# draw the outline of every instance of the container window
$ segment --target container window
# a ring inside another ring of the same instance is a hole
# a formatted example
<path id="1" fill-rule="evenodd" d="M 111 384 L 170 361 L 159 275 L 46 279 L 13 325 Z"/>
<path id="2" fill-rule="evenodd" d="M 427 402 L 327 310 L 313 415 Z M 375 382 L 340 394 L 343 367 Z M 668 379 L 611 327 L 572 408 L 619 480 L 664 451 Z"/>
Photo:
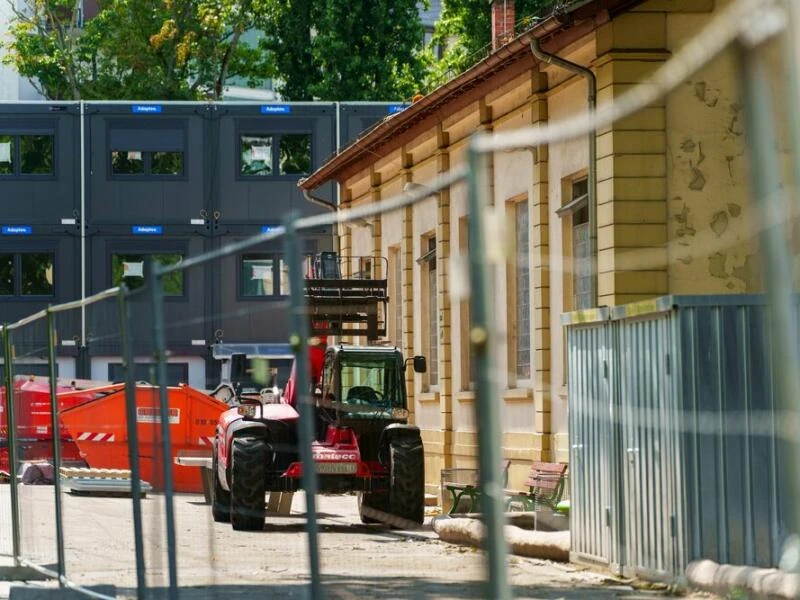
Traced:
<path id="1" fill-rule="evenodd" d="M 285 134 L 280 137 L 279 146 L 279 155 L 280 175 L 302 175 L 310 173 L 311 163 L 311 136 L 308 134 Z"/>
<path id="2" fill-rule="evenodd" d="M 267 176 L 272 174 L 272 148 L 273 140 L 271 135 L 242 135 L 240 139 L 240 153 L 241 159 L 240 174 L 250 176 Z"/>
<path id="3" fill-rule="evenodd" d="M 241 296 L 248 298 L 289 296 L 289 277 L 288 264 L 279 255 L 260 253 L 258 254 L 247 254 L 242 256 L 240 264 L 240 292 Z"/>
<path id="4" fill-rule="evenodd" d="M 20 147 L 20 156 L 21 168 L 20 170 L 22 174 L 39 174 L 52 175 L 54 172 L 53 164 L 54 146 L 54 136 L 50 135 L 19 135 Z"/>
<path id="5" fill-rule="evenodd" d="M 144 166 L 143 153 L 139 151 L 116 151 L 112 152 L 112 174 L 117 175 L 127 175 L 140 174 L 144 173 Z"/>
<path id="6" fill-rule="evenodd" d="M 112 285 L 120 285 L 124 283 L 129 289 L 136 289 L 143 286 L 152 264 L 154 262 L 162 266 L 168 266 L 180 263 L 183 255 L 175 253 L 173 254 L 113 254 L 111 258 L 112 278 Z M 182 270 L 164 275 L 163 286 L 165 296 L 182 296 L 184 286 Z"/>
<path id="7" fill-rule="evenodd" d="M 53 255 L 48 253 L 21 254 L 21 295 L 51 296 L 54 294 L 53 271 Z"/>
<path id="8" fill-rule="evenodd" d="M 151 159 L 151 173 L 158 175 L 181 175 L 183 172 L 183 152 L 153 152 Z"/>
<path id="9" fill-rule="evenodd" d="M 15 277 L 14 260 L 14 254 L 4 254 L 0 256 L 0 295 L 5 296 L 14 296 L 14 281 Z"/>
<path id="10" fill-rule="evenodd" d="M 166 363 L 167 386 L 174 386 L 188 382 L 189 367 L 188 363 Z M 145 381 L 154 385 L 158 384 L 156 372 L 157 363 L 143 363 L 137 362 L 134 366 L 134 372 L 133 377 L 135 381 Z M 125 378 L 125 371 L 122 363 L 108 363 L 108 380 L 114 382 L 122 382 Z"/>
<path id="11" fill-rule="evenodd" d="M 8 135 L 0 135 L 0 174 L 14 174 L 14 136 Z"/>
<path id="12" fill-rule="evenodd" d="M 163 278 L 163 288 L 165 296 L 182 296 L 184 291 L 184 282 L 183 280 L 184 272 L 179 270 L 166 274 Z M 162 267 L 172 266 L 180 263 L 183 258 L 181 254 L 174 253 L 172 254 L 154 254 L 152 257 L 153 261 Z"/>
<path id="13" fill-rule="evenodd" d="M 54 175 L 54 134 L 0 134 L 0 174 L 9 175 Z"/>

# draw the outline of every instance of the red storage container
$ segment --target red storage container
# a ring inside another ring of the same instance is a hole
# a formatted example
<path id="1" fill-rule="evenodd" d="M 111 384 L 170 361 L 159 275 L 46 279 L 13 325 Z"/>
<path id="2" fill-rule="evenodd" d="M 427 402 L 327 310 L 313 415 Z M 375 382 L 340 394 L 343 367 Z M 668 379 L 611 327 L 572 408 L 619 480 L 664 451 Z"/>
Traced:
<path id="1" fill-rule="evenodd" d="M 101 398 L 61 411 L 62 422 L 69 430 L 90 468 L 129 469 L 124 385 L 117 390 Z M 218 416 L 230 407 L 225 404 L 187 385 L 167 388 L 172 455 L 167 459 L 172 468 L 174 491 L 202 493 L 201 469 L 174 465 L 174 458 L 178 453 L 206 451 L 211 455 L 214 433 Z M 155 490 L 163 490 L 163 464 L 158 386 L 136 385 L 136 400 L 137 430 L 139 438 L 141 478 L 151 484 Z"/>
<path id="2" fill-rule="evenodd" d="M 49 379 L 45 377 L 25 376 L 15 376 L 14 385 L 16 438 L 17 442 L 17 458 L 18 462 L 45 461 L 52 461 L 53 454 L 52 443 L 52 421 L 50 413 L 51 408 Z M 98 387 L 96 383 L 79 380 L 70 381 L 68 385 L 64 380 L 58 380 L 56 387 L 58 411 L 82 404 L 103 394 L 107 388 Z M 0 390 L 0 471 L 10 472 L 7 442 L 7 403 L 5 385 Z M 62 463 L 70 463 L 81 462 L 79 451 L 67 429 L 62 422 L 59 428 Z"/>

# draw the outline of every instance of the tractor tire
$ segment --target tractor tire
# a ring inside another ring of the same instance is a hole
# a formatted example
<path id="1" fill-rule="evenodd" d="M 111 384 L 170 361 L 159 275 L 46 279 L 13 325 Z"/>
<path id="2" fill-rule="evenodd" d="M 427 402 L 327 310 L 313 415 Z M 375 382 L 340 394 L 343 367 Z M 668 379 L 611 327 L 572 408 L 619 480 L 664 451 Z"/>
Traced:
<path id="1" fill-rule="evenodd" d="M 230 521 L 234 530 L 250 531 L 263 529 L 266 513 L 265 501 L 266 465 L 267 449 L 263 440 L 251 437 L 233 439 L 231 458 L 231 466 Z"/>
<path id="2" fill-rule="evenodd" d="M 212 515 L 215 522 L 225 523 L 230 522 L 230 516 L 231 500 L 230 493 L 223 488 L 219 480 L 218 469 L 217 443 L 215 442 L 213 447 L 212 464 L 212 475 L 213 481 L 211 497 L 211 501 Z"/>
<path id="3" fill-rule="evenodd" d="M 401 518 L 421 524 L 424 520 L 424 453 L 421 438 L 399 438 L 392 441 L 389 446 L 390 466 L 389 512 Z"/>
<path id="4" fill-rule="evenodd" d="M 358 495 L 358 501 L 359 515 L 362 523 L 367 524 L 379 523 L 380 522 L 372 518 L 365 516 L 363 509 L 364 506 L 385 512 L 389 512 L 389 501 L 387 491 L 380 492 L 360 492 Z"/>

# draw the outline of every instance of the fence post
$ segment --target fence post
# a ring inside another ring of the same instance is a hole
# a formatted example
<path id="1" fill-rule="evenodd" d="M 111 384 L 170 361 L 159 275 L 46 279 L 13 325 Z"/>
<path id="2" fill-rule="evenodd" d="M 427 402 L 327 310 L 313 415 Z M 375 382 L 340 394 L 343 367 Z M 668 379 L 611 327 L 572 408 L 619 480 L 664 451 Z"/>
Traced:
<path id="1" fill-rule="evenodd" d="M 60 587 L 64 587 L 66 578 L 65 567 L 62 505 L 60 467 L 61 463 L 60 432 L 58 411 L 56 361 L 56 346 L 57 332 L 54 324 L 55 315 L 51 308 L 47 308 L 48 359 L 51 419 L 53 451 L 54 488 L 55 500 L 55 519 L 57 554 L 57 572 Z"/>
<path id="2" fill-rule="evenodd" d="M 469 217 L 468 221 L 471 312 L 472 321 L 469 336 L 475 358 L 477 391 L 476 404 L 476 420 L 478 424 L 479 464 L 480 484 L 482 491 L 481 505 L 486 532 L 485 546 L 488 556 L 488 597 L 498 600 L 503 600 L 511 597 L 507 579 L 506 566 L 505 517 L 503 509 L 504 492 L 499 472 L 500 464 L 501 430 L 497 414 L 499 396 L 496 378 L 493 372 L 493 361 L 496 351 L 492 320 L 494 315 L 488 285 L 483 215 L 487 206 L 486 198 L 487 188 L 487 155 L 478 151 L 473 140 L 468 152 L 469 169 L 467 186 Z"/>
<path id="3" fill-rule="evenodd" d="M 162 450 L 165 514 L 169 584 L 169 599 L 178 600 L 177 565 L 177 554 L 175 528 L 173 477 L 171 459 L 171 441 L 168 400 L 166 387 L 167 383 L 166 360 L 166 345 L 164 333 L 163 296 L 163 283 L 160 265 L 154 265 L 150 278 L 152 307 L 153 311 L 153 339 L 155 347 L 155 356 L 157 363 L 157 384 L 159 388 L 159 398 Z"/>
<path id="4" fill-rule="evenodd" d="M 20 544 L 20 531 L 18 485 L 16 473 L 17 469 L 16 446 L 16 423 L 13 384 L 13 347 L 11 343 L 11 332 L 5 323 L 3 329 L 3 337 L 5 364 L 6 410 L 7 429 L 8 433 L 7 441 L 9 458 L 10 491 L 12 530 L 12 549 L 15 566 L 20 566 L 21 549 Z"/>
<path id="5" fill-rule="evenodd" d="M 301 255 L 294 218 L 290 216 L 285 221 L 286 234 L 285 243 L 285 252 L 289 270 L 291 307 L 290 334 L 290 344 L 295 355 L 295 389 L 296 407 L 300 413 L 299 452 L 302 463 L 302 484 L 305 492 L 306 504 L 306 530 L 308 538 L 310 574 L 310 597 L 316 600 L 323 597 L 320 576 L 317 517 L 316 512 L 317 478 L 311 447 L 314 437 L 314 412 L 310 401 L 309 386 L 309 369 L 307 349 L 307 341 L 309 333 L 308 317 L 304 310 L 304 293 L 302 264 L 300 259 Z"/>
<path id="6" fill-rule="evenodd" d="M 780 478 L 785 487 L 783 497 L 788 500 L 783 504 L 790 533 L 796 536 L 800 533 L 800 510 L 795 503 L 800 493 L 800 441 L 796 438 L 800 417 L 797 404 L 800 392 L 800 377 L 797 371 L 798 357 L 796 308 L 793 295 L 792 266 L 786 242 L 785 218 L 786 196 L 780 187 L 780 157 L 777 151 L 770 86 L 757 40 L 754 44 L 738 45 L 738 57 L 743 76 L 740 78 L 744 103 L 744 118 L 751 169 L 751 185 L 759 218 L 758 227 L 770 316 L 768 320 L 773 357 L 781 361 L 782 365 L 772 365 L 775 374 L 776 404 L 780 415 L 777 420 L 779 459 L 784 471 Z M 797 570 L 799 566 L 796 561 L 790 568 Z"/>
<path id="7" fill-rule="evenodd" d="M 136 411 L 134 365 L 132 342 L 128 329 L 129 307 L 127 300 L 128 290 L 123 284 L 120 289 L 118 296 L 118 302 L 120 313 L 120 332 L 122 343 L 125 386 L 126 424 L 128 441 L 129 463 L 131 474 L 131 490 L 132 498 L 137 586 L 137 596 L 138 600 L 144 600 L 146 596 L 146 589 L 141 501 L 141 485 L 138 431 L 136 417 Z"/>

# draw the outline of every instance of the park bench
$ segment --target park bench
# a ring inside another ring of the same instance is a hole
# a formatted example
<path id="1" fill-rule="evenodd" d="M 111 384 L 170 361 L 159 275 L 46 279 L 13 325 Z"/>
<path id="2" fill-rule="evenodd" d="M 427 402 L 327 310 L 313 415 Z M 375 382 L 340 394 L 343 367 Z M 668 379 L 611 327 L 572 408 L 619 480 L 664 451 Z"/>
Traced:
<path id="1" fill-rule="evenodd" d="M 528 477 L 523 485 L 529 489 L 521 490 L 505 489 L 507 511 L 514 502 L 521 503 L 524 511 L 535 511 L 541 506 L 545 506 L 551 509 L 555 510 L 563 495 L 565 484 L 565 478 L 567 467 L 567 463 L 533 462 Z"/>
<path id="2" fill-rule="evenodd" d="M 451 495 L 452 505 L 448 514 L 453 514 L 458 511 L 459 505 L 462 500 L 469 500 L 469 510 L 466 512 L 478 512 L 480 503 L 480 489 L 478 483 L 479 478 L 476 471 L 469 470 L 475 475 L 472 483 L 456 482 L 444 482 L 445 487 Z M 508 473 L 510 464 L 510 460 L 504 460 L 501 464 L 501 479 L 504 489 L 508 483 Z"/>

